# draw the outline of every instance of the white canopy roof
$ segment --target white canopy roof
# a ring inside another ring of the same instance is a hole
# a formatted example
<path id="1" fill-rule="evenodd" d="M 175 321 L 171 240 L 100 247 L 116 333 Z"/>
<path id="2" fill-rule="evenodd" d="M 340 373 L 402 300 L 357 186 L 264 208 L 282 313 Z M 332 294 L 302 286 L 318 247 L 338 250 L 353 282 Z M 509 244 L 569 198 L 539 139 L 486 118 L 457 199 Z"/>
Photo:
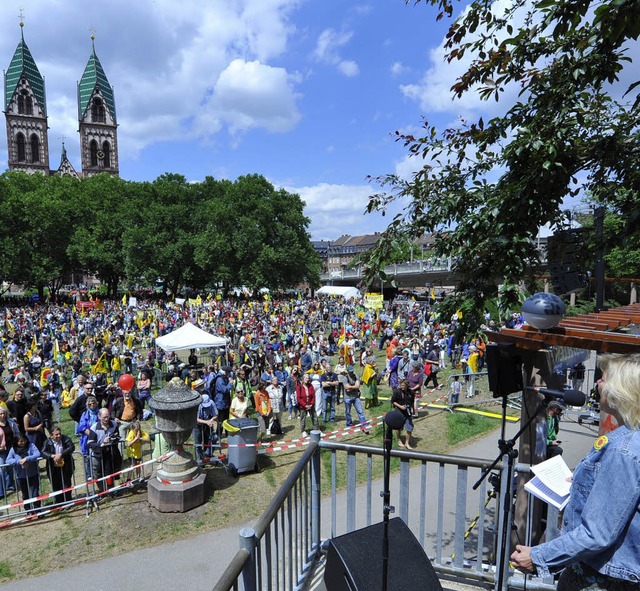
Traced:
<path id="1" fill-rule="evenodd" d="M 193 324 L 187 322 L 181 327 L 168 334 L 156 339 L 156 345 L 166 351 L 175 351 L 179 350 L 218 347 L 225 347 L 227 339 L 210 334 Z"/>
<path id="2" fill-rule="evenodd" d="M 361 297 L 361 293 L 358 289 L 354 287 L 344 286 L 324 286 L 316 292 L 319 295 L 335 295 L 344 297 L 345 299 L 356 298 L 356 299 Z"/>

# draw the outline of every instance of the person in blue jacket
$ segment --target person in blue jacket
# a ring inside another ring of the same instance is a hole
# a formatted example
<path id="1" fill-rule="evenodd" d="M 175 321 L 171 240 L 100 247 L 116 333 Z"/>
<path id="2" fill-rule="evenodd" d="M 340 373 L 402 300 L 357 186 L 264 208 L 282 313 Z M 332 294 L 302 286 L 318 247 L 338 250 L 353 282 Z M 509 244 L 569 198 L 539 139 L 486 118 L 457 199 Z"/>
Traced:
<path id="1" fill-rule="evenodd" d="M 23 500 L 31 499 L 40 496 L 39 481 L 38 460 L 41 458 L 40 453 L 35 444 L 29 442 L 22 433 L 17 439 L 9 452 L 7 459 L 7 463 L 14 466 L 15 475 L 21 490 Z M 25 510 L 30 514 L 35 514 L 41 505 L 40 501 L 34 501 L 25 505 Z"/>
<path id="2" fill-rule="evenodd" d="M 640 354 L 603 356 L 599 364 L 604 374 L 598 383 L 601 395 L 601 409 L 617 419 L 619 427 L 596 440 L 592 449 L 576 468 L 572 479 L 570 500 L 564 512 L 562 533 L 559 537 L 534 547 L 517 545 L 511 557 L 512 564 L 522 572 L 545 576 L 562 571 L 556 591 L 598 590 L 621 591 L 640 590 Z"/>

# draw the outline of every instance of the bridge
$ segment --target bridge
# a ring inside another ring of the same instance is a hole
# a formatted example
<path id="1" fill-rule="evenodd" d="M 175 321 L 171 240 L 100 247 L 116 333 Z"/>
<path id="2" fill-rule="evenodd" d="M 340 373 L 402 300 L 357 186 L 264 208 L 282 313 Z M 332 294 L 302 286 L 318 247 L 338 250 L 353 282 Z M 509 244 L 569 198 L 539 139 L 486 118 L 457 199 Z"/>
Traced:
<path id="1" fill-rule="evenodd" d="M 451 271 L 451 259 L 429 259 L 388 265 L 383 269 L 388 281 L 393 278 L 399 288 L 406 288 L 425 287 L 426 283 L 433 287 L 458 285 L 459 278 Z M 344 269 L 320 275 L 322 285 L 358 286 L 364 278 L 364 273 L 361 267 L 350 269 Z M 381 279 L 379 286 L 383 290 L 385 281 Z"/>

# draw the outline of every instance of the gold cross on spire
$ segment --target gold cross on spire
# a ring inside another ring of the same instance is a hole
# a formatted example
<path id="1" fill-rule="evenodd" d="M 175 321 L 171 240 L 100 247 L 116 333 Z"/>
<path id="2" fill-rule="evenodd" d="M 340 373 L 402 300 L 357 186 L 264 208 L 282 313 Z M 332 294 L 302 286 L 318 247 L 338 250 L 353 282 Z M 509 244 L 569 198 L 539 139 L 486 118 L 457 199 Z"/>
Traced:
<path id="1" fill-rule="evenodd" d="M 19 10 L 19 15 L 20 26 L 23 27 L 24 25 L 24 8 L 20 7 Z"/>

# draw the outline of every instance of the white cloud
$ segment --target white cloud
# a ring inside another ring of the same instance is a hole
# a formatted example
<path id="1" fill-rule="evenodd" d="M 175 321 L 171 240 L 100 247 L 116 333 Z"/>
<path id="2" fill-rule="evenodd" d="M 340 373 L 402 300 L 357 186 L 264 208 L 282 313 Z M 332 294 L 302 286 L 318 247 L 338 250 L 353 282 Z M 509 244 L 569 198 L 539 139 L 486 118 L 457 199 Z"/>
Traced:
<path id="1" fill-rule="evenodd" d="M 335 66 L 344 75 L 348 77 L 353 77 L 359 74 L 359 68 L 357 63 L 352 60 L 346 60 L 342 58 L 339 50 L 349 43 L 353 35 L 352 31 L 345 31 L 339 32 L 331 28 L 322 31 L 318 37 L 314 54 L 315 59 L 320 62 Z"/>
<path id="2" fill-rule="evenodd" d="M 264 65 L 257 61 L 247 62 L 235 58 L 220 75 L 215 85 L 211 102 L 211 111 L 206 111 L 208 116 L 225 121 L 233 133 L 255 127 L 262 127 L 273 132 L 284 132 L 294 127 L 301 118 L 295 103 L 295 94 L 290 84 L 285 69 Z"/>
<path id="3" fill-rule="evenodd" d="M 366 229 L 372 221 L 371 216 L 365 216 L 364 212 L 368 201 L 368 197 L 373 191 L 371 185 L 355 185 L 320 183 L 314 186 L 292 187 L 284 187 L 287 191 L 298 194 L 306 204 L 304 214 L 311 219 L 310 234 L 315 239 L 323 239 L 334 240 L 344 233 L 358 234 L 367 233 Z"/>
<path id="4" fill-rule="evenodd" d="M 455 59 L 449 62 L 445 58 L 444 37 L 439 46 L 429 50 L 429 60 L 430 66 L 422 76 L 420 80 L 413 83 L 400 86 L 400 90 L 406 97 L 419 103 L 421 109 L 429 113 L 447 113 L 465 118 L 482 114 L 491 115 L 504 112 L 505 108 L 514 103 L 520 89 L 518 85 L 514 84 L 508 87 L 502 94 L 499 102 L 492 100 L 482 100 L 477 92 L 473 90 L 465 93 L 461 98 L 454 99 L 451 88 L 456 81 L 469 67 L 474 58 L 474 54 L 468 50 L 461 59 Z M 511 0 L 498 0 L 490 7 L 495 16 L 501 16 L 504 12 L 506 7 L 511 4 Z M 482 31 L 477 31 L 475 35 L 480 35 Z"/>
<path id="5" fill-rule="evenodd" d="M 394 62 L 391 67 L 390 70 L 392 75 L 395 76 L 399 76 L 404 74 L 410 71 L 410 68 L 402 64 L 402 62 Z"/>
<path id="6" fill-rule="evenodd" d="M 6 68 L 20 38 L 17 16 L 20 6 L 25 8 L 25 39 L 46 82 L 52 156 L 58 137 L 77 138 L 76 84 L 81 76 L 91 51 L 90 27 L 95 25 L 95 48 L 108 78 L 114 86 L 119 123 L 120 158 L 130 158 L 146 147 L 161 141 L 193 139 L 212 136 L 228 125 L 235 131 L 249 127 L 260 127 L 275 133 L 289 129 L 300 119 L 292 79 L 284 69 L 269 66 L 286 52 L 290 38 L 295 32 L 292 17 L 301 0 L 208 0 L 205 4 L 199 0 L 142 0 L 132 3 L 127 0 L 110 0 L 108 12 L 98 3 L 87 3 L 76 0 L 3 0 L 3 10 L 0 14 L 0 55 L 5 56 Z M 247 78 L 244 90 L 241 81 L 232 77 L 239 64 L 244 64 L 244 70 L 266 86 L 258 92 L 254 78 Z M 70 160 L 79 161 L 78 140 L 67 142 Z M 214 86 L 218 92 L 219 108 L 212 110 Z M 230 96 L 240 102 L 234 109 L 228 105 Z"/>
<path id="7" fill-rule="evenodd" d="M 353 61 L 349 60 L 343 60 L 338 65 L 338 70 L 343 74 L 348 77 L 356 77 L 359 73 L 359 68 L 357 63 Z"/>
<path id="8" fill-rule="evenodd" d="M 366 214 L 365 210 L 370 196 L 378 190 L 376 186 L 368 184 L 353 185 L 345 184 L 319 183 L 315 185 L 298 187 L 288 186 L 281 187 L 290 192 L 298 194 L 306 204 L 304 214 L 312 220 L 309 229 L 312 239 L 317 240 L 334 240 L 344 233 L 354 235 L 371 234 L 385 227 L 387 223 L 400 209 L 402 203 L 394 204 L 387 210 L 385 217 L 378 213 Z"/>

